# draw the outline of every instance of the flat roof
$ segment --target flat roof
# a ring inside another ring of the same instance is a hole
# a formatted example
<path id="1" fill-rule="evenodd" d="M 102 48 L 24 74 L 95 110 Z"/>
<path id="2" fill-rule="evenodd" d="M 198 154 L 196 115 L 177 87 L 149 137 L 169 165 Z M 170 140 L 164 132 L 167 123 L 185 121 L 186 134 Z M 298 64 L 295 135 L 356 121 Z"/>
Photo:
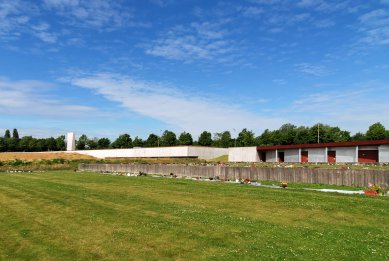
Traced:
<path id="1" fill-rule="evenodd" d="M 264 151 L 280 149 L 290 149 L 311 148 L 315 148 L 336 147 L 348 147 L 359 146 L 380 145 L 389 145 L 389 139 L 384 139 L 386 140 L 374 140 L 364 141 L 342 142 L 333 142 L 327 143 L 305 144 L 300 144 L 286 145 L 264 146 L 257 146 L 257 150 Z"/>

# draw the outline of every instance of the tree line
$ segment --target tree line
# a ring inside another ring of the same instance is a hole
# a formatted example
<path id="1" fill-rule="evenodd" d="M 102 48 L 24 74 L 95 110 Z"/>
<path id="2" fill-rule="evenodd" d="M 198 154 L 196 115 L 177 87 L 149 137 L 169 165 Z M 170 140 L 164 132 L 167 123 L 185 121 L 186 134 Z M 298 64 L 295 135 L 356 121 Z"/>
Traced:
<path id="1" fill-rule="evenodd" d="M 324 124 L 317 124 L 310 127 L 304 126 L 298 126 L 288 123 L 283 125 L 277 130 L 272 130 L 266 129 L 260 136 L 255 136 L 254 132 L 245 128 L 240 132 L 236 138 L 232 138 L 231 133 L 227 131 L 212 134 L 211 132 L 203 131 L 196 141 L 189 132 L 182 132 L 177 136 L 174 132 L 167 130 L 163 132 L 161 136 L 154 134 L 150 134 L 147 139 L 143 139 L 137 136 L 133 139 L 127 133 L 119 135 L 119 137 L 113 141 L 107 138 L 89 138 L 83 133 L 76 142 L 76 150 L 83 150 L 117 148 L 150 147 L 185 145 L 196 145 L 229 148 L 227 147 L 234 147 L 280 145 L 303 144 L 316 143 L 357 141 L 389 139 L 389 131 L 379 122 L 371 125 L 368 129 L 366 133 L 359 132 L 351 136 L 349 131 L 342 130 L 338 127 L 334 127 Z M 62 135 L 56 138 L 52 137 L 44 139 L 37 139 L 30 136 L 19 137 L 17 129 L 13 129 L 12 137 L 9 130 L 6 130 L 4 137 L 0 137 L 0 152 L 9 151 L 60 151 L 66 149 L 65 142 L 65 136 Z"/>
<path id="2" fill-rule="evenodd" d="M 0 138 L 0 152 L 29 152 L 52 151 L 62 151 L 66 149 L 65 141 L 65 137 L 66 136 L 62 135 L 56 138 L 52 137 L 48 138 L 34 138 L 31 136 L 25 136 L 20 139 L 17 129 L 13 129 L 12 136 L 10 131 L 6 129 L 4 136 Z"/>

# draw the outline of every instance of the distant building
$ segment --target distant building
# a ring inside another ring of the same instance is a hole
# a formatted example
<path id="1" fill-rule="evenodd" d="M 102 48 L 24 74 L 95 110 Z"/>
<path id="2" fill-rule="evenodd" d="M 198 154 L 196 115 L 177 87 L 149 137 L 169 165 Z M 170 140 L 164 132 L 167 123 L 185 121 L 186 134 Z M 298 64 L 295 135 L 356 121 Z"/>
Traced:
<path id="1" fill-rule="evenodd" d="M 269 146 L 247 147 L 229 148 L 229 161 L 236 162 L 279 162 L 302 163 L 308 162 L 315 163 L 389 163 L 389 139 L 386 140 L 361 141 L 351 142 L 338 142 L 314 144 L 286 145 Z"/>

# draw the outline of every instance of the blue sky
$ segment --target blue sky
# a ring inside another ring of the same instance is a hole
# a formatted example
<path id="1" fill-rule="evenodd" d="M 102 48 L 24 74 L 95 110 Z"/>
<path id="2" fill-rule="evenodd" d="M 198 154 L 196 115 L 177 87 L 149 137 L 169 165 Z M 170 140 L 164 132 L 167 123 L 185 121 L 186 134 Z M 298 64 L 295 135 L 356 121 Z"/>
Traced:
<path id="1" fill-rule="evenodd" d="M 341 127 L 352 132 L 365 131 L 372 124 L 379 121 L 389 129 L 389 0 L 366 1 L 286 0 L 243 0 L 237 1 L 161 0 L 125 1 L 91 0 L 44 0 L 40 1 L 0 0 L 0 130 L 18 128 L 20 134 L 38 137 L 56 136 L 71 131 L 93 137 L 117 137 L 121 132 L 145 138 L 151 133 L 161 134 L 165 128 L 177 132 L 190 131 L 195 137 L 204 130 L 215 132 L 230 130 L 234 136 L 244 127 L 259 134 L 266 128 L 275 129 L 288 122 L 298 125 L 311 125 L 320 122 Z"/>

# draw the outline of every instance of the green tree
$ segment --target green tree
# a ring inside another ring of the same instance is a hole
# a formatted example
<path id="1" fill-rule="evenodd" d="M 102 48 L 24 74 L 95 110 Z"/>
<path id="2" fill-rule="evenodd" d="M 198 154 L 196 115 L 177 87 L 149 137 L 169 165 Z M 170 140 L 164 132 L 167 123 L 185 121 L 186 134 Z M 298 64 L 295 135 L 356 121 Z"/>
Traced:
<path id="1" fill-rule="evenodd" d="M 88 139 L 86 143 L 86 149 L 93 150 L 98 148 L 98 138 L 94 137 L 96 138 L 90 139 Z"/>
<path id="2" fill-rule="evenodd" d="M 19 150 L 19 141 L 17 139 L 11 138 L 7 138 L 9 139 L 5 139 L 7 150 L 9 152 L 14 152 Z"/>
<path id="3" fill-rule="evenodd" d="M 200 134 L 198 141 L 198 145 L 203 146 L 211 146 L 213 142 L 212 138 L 212 134 L 210 132 L 204 131 Z"/>
<path id="4" fill-rule="evenodd" d="M 191 134 L 189 133 L 184 132 L 182 133 L 181 133 L 178 140 L 178 144 L 183 145 L 192 145 L 193 143 L 193 139 Z"/>
<path id="5" fill-rule="evenodd" d="M 76 142 L 76 149 L 78 150 L 82 150 L 86 149 L 87 144 L 88 140 L 88 137 L 84 134 L 82 135 L 81 135 L 79 139 Z"/>
<path id="6" fill-rule="evenodd" d="M 300 126 L 295 129 L 295 136 L 293 140 L 293 144 L 304 144 L 311 143 L 309 142 L 313 139 L 310 136 L 310 132 L 309 128 L 304 126 Z"/>
<path id="7" fill-rule="evenodd" d="M 17 139 L 19 139 L 19 135 L 17 129 L 13 129 L 13 133 L 12 138 Z"/>
<path id="8" fill-rule="evenodd" d="M 56 138 L 56 144 L 57 150 L 62 151 L 66 150 L 65 137 L 65 135 L 62 135 Z"/>
<path id="9" fill-rule="evenodd" d="M 378 140 L 385 139 L 386 137 L 386 130 L 384 126 L 381 123 L 377 122 L 370 126 L 366 133 L 366 136 L 367 140 Z"/>
<path id="10" fill-rule="evenodd" d="M 97 142 L 97 148 L 100 149 L 105 149 L 109 148 L 111 143 L 109 139 L 107 138 L 100 138 Z"/>
<path id="11" fill-rule="evenodd" d="M 7 139 L 11 138 L 11 135 L 9 130 L 8 129 L 5 131 L 4 138 Z"/>
<path id="12" fill-rule="evenodd" d="M 363 141 L 367 140 L 366 136 L 365 134 L 361 132 L 357 132 L 356 134 L 351 137 L 351 140 L 354 141 Z"/>
<path id="13" fill-rule="evenodd" d="M 252 131 L 248 131 L 245 127 L 238 135 L 237 139 L 236 140 L 236 145 L 239 146 L 244 146 L 242 147 L 250 146 L 254 146 L 255 144 L 255 137 L 253 132 Z"/>
<path id="14" fill-rule="evenodd" d="M 165 130 L 161 137 L 161 145 L 164 146 L 173 146 L 177 145 L 177 140 L 176 135 L 175 133 L 171 131 Z"/>
<path id="15" fill-rule="evenodd" d="M 232 146 L 233 141 L 232 141 L 230 132 L 229 131 L 225 131 L 220 133 L 215 133 L 214 138 L 214 143 L 213 141 L 214 146 L 219 147 L 227 148 Z"/>
<path id="16" fill-rule="evenodd" d="M 140 138 L 141 137 L 136 136 L 133 141 L 133 146 L 136 147 L 143 147 L 145 142 Z"/>
<path id="17" fill-rule="evenodd" d="M 6 143 L 4 138 L 2 137 L 0 137 L 0 152 L 4 152 L 7 151 Z"/>
<path id="18" fill-rule="evenodd" d="M 26 152 L 30 151 L 34 151 L 35 149 L 36 148 L 31 147 L 35 145 L 34 140 L 35 139 L 31 136 L 25 136 L 20 139 L 19 146 L 20 150 Z"/>
<path id="19" fill-rule="evenodd" d="M 272 131 L 268 130 L 270 129 L 265 129 L 261 135 L 256 138 L 256 145 L 260 146 L 264 146 L 273 145 Z"/>
<path id="20" fill-rule="evenodd" d="M 157 147 L 159 144 L 159 138 L 158 136 L 154 134 L 150 134 L 145 143 L 146 147 Z"/>
<path id="21" fill-rule="evenodd" d="M 126 133 L 121 135 L 112 143 L 112 147 L 115 148 L 132 148 L 133 146 L 132 140 L 129 134 Z"/>
<path id="22" fill-rule="evenodd" d="M 46 141 L 47 150 L 50 151 L 55 151 L 57 150 L 57 146 L 56 146 L 57 144 L 55 138 L 51 137 L 49 138 L 47 138 Z"/>

